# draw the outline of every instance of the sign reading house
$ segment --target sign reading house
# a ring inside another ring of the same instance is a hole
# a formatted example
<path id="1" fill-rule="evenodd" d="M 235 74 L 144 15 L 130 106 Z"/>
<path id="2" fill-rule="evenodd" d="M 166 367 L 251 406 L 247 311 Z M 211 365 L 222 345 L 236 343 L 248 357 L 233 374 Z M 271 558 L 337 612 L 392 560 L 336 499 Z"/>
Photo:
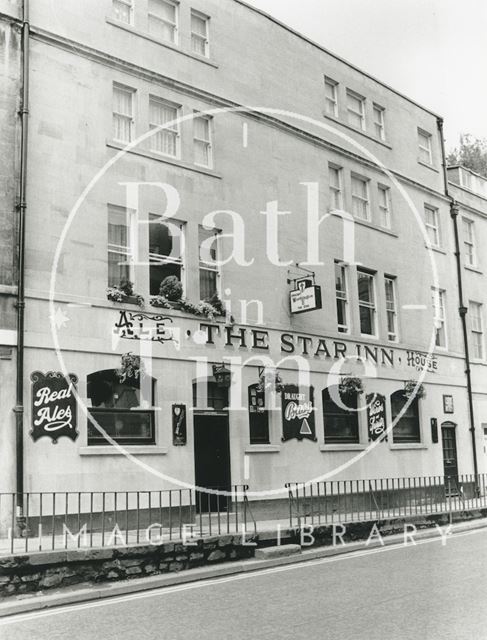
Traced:
<path id="1" fill-rule="evenodd" d="M 37 371 L 31 374 L 32 388 L 32 430 L 30 434 L 35 441 L 44 436 L 50 437 L 55 445 L 61 436 L 67 436 L 74 441 L 79 436 L 76 429 L 77 423 L 76 400 L 73 391 L 78 381 L 74 374 L 69 374 L 68 381 L 61 372 L 52 372 L 44 373 Z"/>
<path id="2" fill-rule="evenodd" d="M 296 289 L 290 292 L 290 307 L 291 313 L 295 314 L 322 308 L 321 293 L 321 288 L 318 286 L 313 284 L 312 280 L 308 278 L 304 278 L 296 281 Z"/>
<path id="3" fill-rule="evenodd" d="M 305 438 L 316 441 L 313 394 L 313 387 L 304 387 L 300 388 L 296 385 L 285 385 L 282 391 L 282 411 L 283 433 L 282 442 L 295 438 L 299 440 Z"/>
<path id="4" fill-rule="evenodd" d="M 369 440 L 374 441 L 383 437 L 386 432 L 386 422 L 385 399 L 383 395 L 377 394 L 371 394 L 366 397 L 367 407 L 367 416 Z M 384 439 L 388 439 L 386 435 Z"/>

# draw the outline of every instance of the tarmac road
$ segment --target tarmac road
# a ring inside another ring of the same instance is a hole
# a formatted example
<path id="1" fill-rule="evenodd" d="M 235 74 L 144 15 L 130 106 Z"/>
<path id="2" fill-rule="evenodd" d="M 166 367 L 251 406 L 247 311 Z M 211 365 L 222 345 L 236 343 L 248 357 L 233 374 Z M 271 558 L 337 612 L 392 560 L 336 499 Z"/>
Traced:
<path id="1" fill-rule="evenodd" d="M 444 547 L 439 538 L 407 546 L 368 548 L 361 552 L 161 589 L 0 619 L 0 639 L 5 640 L 96 640 L 100 639 L 189 640 L 291 639 L 382 640 L 462 640 L 487 640 L 487 530 L 481 529 L 449 537 Z"/>

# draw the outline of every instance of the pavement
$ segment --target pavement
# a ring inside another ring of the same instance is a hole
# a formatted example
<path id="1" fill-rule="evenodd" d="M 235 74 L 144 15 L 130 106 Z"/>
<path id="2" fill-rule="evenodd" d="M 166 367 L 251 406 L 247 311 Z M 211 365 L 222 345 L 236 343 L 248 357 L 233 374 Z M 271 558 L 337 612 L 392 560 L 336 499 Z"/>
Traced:
<path id="1" fill-rule="evenodd" d="M 122 640 L 135 637 L 150 640 L 208 639 L 212 640 L 330 638 L 345 640 L 410 640 L 487 639 L 487 616 L 484 606 L 484 594 L 487 587 L 487 572 L 478 568 L 487 566 L 487 529 L 469 529 L 455 532 L 443 546 L 440 536 L 417 538 L 417 544 L 394 544 L 337 555 L 311 559 L 253 571 L 136 593 L 0 619 L 2 640 L 45 639 L 67 638 L 88 640 L 109 637 Z"/>
<path id="2" fill-rule="evenodd" d="M 487 613 L 483 602 L 487 586 L 487 529 L 485 520 L 452 525 L 452 535 L 446 536 L 446 528 L 418 531 L 413 542 L 401 536 L 383 537 L 384 547 L 376 538 L 366 547 L 364 541 L 352 545 L 311 549 L 296 556 L 238 562 L 151 578 L 19 599 L 1 604 L 0 637 L 4 640 L 71 638 L 96 639 L 108 636 L 120 639 L 136 637 L 173 640 L 184 639 L 298 638 L 382 639 L 487 639 Z"/>

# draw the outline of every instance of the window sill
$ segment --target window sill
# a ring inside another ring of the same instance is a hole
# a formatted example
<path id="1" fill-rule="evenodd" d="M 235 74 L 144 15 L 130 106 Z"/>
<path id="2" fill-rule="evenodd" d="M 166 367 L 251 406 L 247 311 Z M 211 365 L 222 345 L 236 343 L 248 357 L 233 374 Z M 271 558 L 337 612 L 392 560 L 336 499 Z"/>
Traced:
<path id="1" fill-rule="evenodd" d="M 434 251 L 441 254 L 446 255 L 447 255 L 447 252 L 443 249 L 441 247 L 429 246 L 425 244 L 425 248 L 429 250 Z"/>
<path id="2" fill-rule="evenodd" d="M 110 148 L 129 153 L 167 164 L 212 177 L 214 178 L 221 179 L 221 175 L 212 170 L 188 163 L 181 160 L 146 150 L 135 148 L 136 147 L 126 149 L 131 143 L 127 145 L 111 140 L 106 140 L 106 146 Z"/>
<path id="3" fill-rule="evenodd" d="M 279 453 L 281 449 L 280 445 L 264 444 L 256 444 L 254 445 L 247 445 L 244 452 L 245 454 L 262 453 Z"/>
<path id="4" fill-rule="evenodd" d="M 393 237 L 398 238 L 398 234 L 387 228 L 379 226 L 368 221 L 362 220 L 358 218 L 352 217 L 355 223 L 385 234 Z"/>
<path id="5" fill-rule="evenodd" d="M 205 56 L 201 56 L 182 49 L 174 43 L 164 42 L 147 33 L 135 28 L 131 25 L 117 20 L 108 16 L 106 18 L 106 23 L 149 41 L 158 45 L 176 52 L 195 60 L 199 61 L 212 67 L 218 69 L 218 65 Z"/>
<path id="6" fill-rule="evenodd" d="M 17 290 L 18 292 L 17 286 L 9 285 L 0 285 L 0 295 L 17 295 Z"/>
<path id="7" fill-rule="evenodd" d="M 110 445 L 94 445 L 90 446 L 84 446 L 79 448 L 79 455 L 84 456 L 110 455 L 115 456 L 123 456 L 125 452 L 121 452 L 116 448 Z M 153 445 L 121 445 L 124 451 L 132 455 L 164 455 L 168 453 L 168 448 L 160 447 Z"/>
<path id="8" fill-rule="evenodd" d="M 435 172 L 435 173 L 439 173 L 439 170 L 431 164 L 429 164 L 423 161 L 418 159 L 418 164 Z"/>
<path id="9" fill-rule="evenodd" d="M 388 143 L 373 136 L 362 130 L 352 126 L 342 121 L 338 118 L 333 117 L 328 114 L 324 113 L 323 112 L 323 116 L 327 119 L 339 125 L 344 127 L 349 130 L 360 134 L 368 139 L 389 149 L 392 150 L 392 146 Z"/>
<path id="10" fill-rule="evenodd" d="M 356 443 L 352 444 L 324 444 L 320 445 L 320 452 L 346 451 L 360 451 L 366 449 L 367 445 L 362 443 Z"/>
<path id="11" fill-rule="evenodd" d="M 483 275 L 483 271 L 478 268 L 478 267 L 465 264 L 464 266 L 466 270 Z"/>
<path id="12" fill-rule="evenodd" d="M 391 443 L 388 447 L 392 450 L 399 450 L 418 449 L 425 450 L 428 448 L 426 444 L 422 443 Z"/>

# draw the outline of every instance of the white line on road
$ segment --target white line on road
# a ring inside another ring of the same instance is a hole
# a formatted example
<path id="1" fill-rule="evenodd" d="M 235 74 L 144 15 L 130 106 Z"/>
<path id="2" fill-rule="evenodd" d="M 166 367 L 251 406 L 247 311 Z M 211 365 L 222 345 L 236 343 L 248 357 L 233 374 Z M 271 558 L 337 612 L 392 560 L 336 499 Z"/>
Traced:
<path id="1" fill-rule="evenodd" d="M 71 605 L 60 605 L 53 609 L 9 616 L 0 620 L 0 626 L 24 622 L 35 619 L 93 608 L 103 607 L 139 599 L 168 595 L 188 590 L 203 588 L 235 581 L 254 578 L 275 573 L 300 569 L 345 560 L 352 560 L 356 558 L 404 548 L 434 542 L 441 542 L 441 536 L 422 540 L 418 540 L 408 544 L 400 543 L 388 546 L 351 552 L 335 556 L 300 562 L 293 564 L 241 573 L 217 579 L 211 578 L 197 582 L 169 587 L 159 587 L 150 590 L 119 596 L 110 596 L 107 592 L 106 599 Z M 468 531 L 451 534 L 452 539 L 471 535 L 486 531 L 485 527 Z"/>

